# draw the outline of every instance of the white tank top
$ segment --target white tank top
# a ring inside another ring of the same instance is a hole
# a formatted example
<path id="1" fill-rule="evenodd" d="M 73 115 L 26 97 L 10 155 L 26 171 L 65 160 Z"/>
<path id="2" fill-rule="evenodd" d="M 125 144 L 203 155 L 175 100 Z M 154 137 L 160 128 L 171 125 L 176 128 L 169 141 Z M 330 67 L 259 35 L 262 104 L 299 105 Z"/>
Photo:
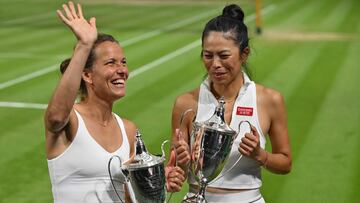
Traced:
<path id="1" fill-rule="evenodd" d="M 254 82 L 250 80 L 248 76 L 244 72 L 244 84 L 241 88 L 234 104 L 230 126 L 234 130 L 238 132 L 238 136 L 234 141 L 228 160 L 219 176 L 222 176 L 224 172 L 228 172 L 223 177 L 209 183 L 209 186 L 218 188 L 237 189 L 253 189 L 261 187 L 261 168 L 257 161 L 243 156 L 237 164 L 229 172 L 228 169 L 233 166 L 240 156 L 240 152 L 238 151 L 238 147 L 242 138 L 246 132 L 250 132 L 249 124 L 245 123 L 242 124 L 239 132 L 238 126 L 241 121 L 246 120 L 250 122 L 254 126 L 255 126 L 260 136 L 260 144 L 261 148 L 265 148 L 265 144 L 266 140 L 260 127 L 257 111 L 256 86 Z M 210 90 L 208 79 L 203 81 L 200 88 L 196 121 L 201 122 L 208 120 L 213 114 L 218 103 L 215 97 Z M 192 184 L 197 184 L 194 178 L 190 173 L 189 175 L 189 182 Z"/>
<path id="2" fill-rule="evenodd" d="M 123 163 L 129 159 L 130 148 L 124 125 L 121 119 L 115 114 L 116 119 L 121 130 L 122 138 L 123 141 L 121 147 L 112 153 L 107 152 L 103 147 L 96 142 L 94 138 L 90 135 L 80 114 L 75 111 L 78 119 L 78 129 L 73 141 L 70 145 L 62 154 L 55 158 L 48 161 L 48 165 L 51 182 L 54 201 L 56 203 L 78 203 L 113 202 L 120 202 L 113 189 L 108 172 L 108 162 L 113 155 L 120 156 Z M 111 171 L 117 191 L 121 194 L 123 201 L 124 199 L 124 190 L 121 182 L 123 182 L 120 170 L 119 160 L 113 158 L 111 165 Z"/>

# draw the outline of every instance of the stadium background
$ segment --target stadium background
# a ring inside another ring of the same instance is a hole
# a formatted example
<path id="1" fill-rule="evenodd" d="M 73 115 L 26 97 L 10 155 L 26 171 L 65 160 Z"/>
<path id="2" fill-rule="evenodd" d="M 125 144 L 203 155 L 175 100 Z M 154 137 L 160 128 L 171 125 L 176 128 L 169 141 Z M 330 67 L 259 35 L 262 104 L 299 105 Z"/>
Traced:
<path id="1" fill-rule="evenodd" d="M 127 95 L 113 106 L 115 112 L 136 122 L 150 151 L 155 154 L 160 152 L 160 143 L 170 136 L 171 109 L 176 96 L 199 85 L 205 73 L 200 58 L 200 37 L 205 21 L 220 13 L 224 5 L 230 3 L 239 3 L 245 11 L 251 37 L 251 55 L 248 63 L 255 81 L 278 90 L 285 96 L 286 101 L 293 156 L 293 171 L 286 176 L 276 175 L 264 171 L 262 192 L 268 203 L 339 202 L 357 202 L 360 188 L 360 89 L 360 54 L 360 0 L 326 0 L 322 1 L 302 0 L 273 0 L 263 1 L 262 9 L 263 27 L 263 36 L 255 36 L 255 5 L 253 0 L 226 1 L 216 0 L 179 1 L 171 0 L 139 0 L 127 1 L 105 0 L 83 0 L 85 17 L 96 16 L 99 31 L 112 34 L 118 38 L 125 49 L 131 73 L 127 86 Z M 55 12 L 64 1 L 32 0 L 0 0 L 0 202 L 8 203 L 19 202 L 52 202 L 52 196 L 45 154 L 43 120 L 44 109 L 59 78 L 58 66 L 63 59 L 70 56 L 75 40 L 71 33 L 57 18 Z M 177 203 L 186 190 L 186 186 L 181 193 L 174 194 L 172 201 Z"/>

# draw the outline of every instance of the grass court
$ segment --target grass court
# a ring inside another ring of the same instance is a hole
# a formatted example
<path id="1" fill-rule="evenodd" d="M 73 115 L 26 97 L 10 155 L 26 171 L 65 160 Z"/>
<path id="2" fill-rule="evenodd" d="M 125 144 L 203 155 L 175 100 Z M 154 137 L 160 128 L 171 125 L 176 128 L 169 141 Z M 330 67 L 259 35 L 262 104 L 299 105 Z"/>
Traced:
<path id="1" fill-rule="evenodd" d="M 115 104 L 114 111 L 121 116 L 132 120 L 137 124 L 150 151 L 155 154 L 160 152 L 160 143 L 170 137 L 170 126 L 172 105 L 177 95 L 199 86 L 205 73 L 200 57 L 200 38 L 203 27 L 208 20 L 220 13 L 225 4 L 235 2 L 242 6 L 246 15 L 245 19 L 251 36 L 251 53 L 248 64 L 255 82 L 279 90 L 285 97 L 288 115 L 288 124 L 293 156 L 293 168 L 291 173 L 285 176 L 277 175 L 264 171 L 262 192 L 267 203 L 303 203 L 307 202 L 348 203 L 359 201 L 358 194 L 360 187 L 360 57 L 360 0 L 329 0 L 323 1 L 301 0 L 274 0 L 262 1 L 263 36 L 255 36 L 255 4 L 253 0 L 224 1 L 220 0 L 177 1 L 173 0 L 138 0 L 134 1 L 96 0 L 82 0 L 85 17 L 96 16 L 99 31 L 114 35 L 124 47 L 131 76 L 127 83 L 127 92 L 125 97 Z M 56 11 L 64 1 L 30 0 L 0 0 L 0 189 L 0 203 L 37 203 L 53 202 L 45 154 L 43 118 L 44 109 L 56 85 L 60 75 L 58 67 L 62 60 L 71 56 L 75 40 L 71 32 L 57 18 Z M 186 191 L 185 186 L 181 193 L 174 194 L 171 202 L 179 202 Z"/>

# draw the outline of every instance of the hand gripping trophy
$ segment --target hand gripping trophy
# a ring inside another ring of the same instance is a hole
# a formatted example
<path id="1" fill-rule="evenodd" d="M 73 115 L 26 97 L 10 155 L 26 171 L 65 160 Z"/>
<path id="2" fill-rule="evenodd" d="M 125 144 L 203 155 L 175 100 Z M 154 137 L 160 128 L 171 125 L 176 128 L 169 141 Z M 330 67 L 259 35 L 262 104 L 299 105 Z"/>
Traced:
<path id="1" fill-rule="evenodd" d="M 215 181 L 233 168 L 239 161 L 242 156 L 240 155 L 234 165 L 224 172 L 222 171 L 229 156 L 233 142 L 237 138 L 237 133 L 226 124 L 224 117 L 225 107 L 225 103 L 223 98 L 220 98 L 218 102 L 219 103 L 213 115 L 206 122 L 197 122 L 193 121 L 193 128 L 190 137 L 190 152 L 191 160 L 189 169 L 191 174 L 196 180 L 200 186 L 197 194 L 191 197 L 186 197 L 183 201 L 183 203 L 207 203 L 205 196 L 205 191 L 207 186 L 211 181 Z M 191 108 L 183 113 L 183 117 L 189 112 L 194 111 Z M 239 133 L 240 131 L 240 127 L 243 122 L 246 122 L 250 125 L 249 121 L 243 121 L 239 123 Z M 223 172 L 221 176 L 218 175 Z"/>

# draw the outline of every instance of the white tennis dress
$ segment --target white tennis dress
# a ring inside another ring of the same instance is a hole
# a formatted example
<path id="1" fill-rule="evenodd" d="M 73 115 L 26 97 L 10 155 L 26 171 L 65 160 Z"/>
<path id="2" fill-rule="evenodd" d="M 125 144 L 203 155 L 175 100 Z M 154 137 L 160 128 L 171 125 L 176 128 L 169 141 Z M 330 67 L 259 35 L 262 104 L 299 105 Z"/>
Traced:
<path id="1" fill-rule="evenodd" d="M 260 136 L 260 144 L 261 148 L 265 148 L 266 139 L 261 129 L 258 117 L 257 108 L 256 86 L 254 82 L 250 80 L 248 76 L 244 72 L 244 84 L 241 88 L 234 104 L 230 126 L 234 130 L 238 132 L 238 136 L 234 141 L 228 160 L 220 174 L 222 177 L 209 183 L 209 186 L 214 187 L 228 189 L 249 189 L 249 191 L 229 194 L 213 194 L 206 192 L 206 199 L 210 202 L 263 202 L 259 189 L 262 185 L 261 176 L 261 167 L 258 162 L 250 158 L 243 156 L 237 164 L 229 171 L 228 170 L 233 166 L 240 156 L 238 149 L 241 139 L 245 134 L 246 132 L 250 132 L 249 124 L 245 123 L 242 124 L 239 133 L 239 123 L 242 121 L 249 121 L 257 130 Z M 200 87 L 198 106 L 196 121 L 201 122 L 208 120 L 213 114 L 218 103 L 217 100 L 210 90 L 209 79 L 205 79 Z M 198 184 L 190 173 L 188 180 L 190 184 Z M 190 191 L 190 193 L 194 193 L 196 191 Z"/>
<path id="2" fill-rule="evenodd" d="M 62 154 L 55 158 L 48 161 L 48 165 L 51 182 L 54 201 L 56 203 L 79 203 L 116 202 L 120 202 L 113 189 L 108 172 L 108 160 L 114 155 L 121 157 L 122 162 L 128 161 L 129 157 L 130 149 L 124 125 L 120 117 L 115 114 L 118 123 L 121 130 L 123 143 L 119 149 L 112 153 L 107 152 L 102 146 L 100 146 L 90 134 L 85 125 L 84 121 L 79 113 L 75 111 L 78 119 L 78 127 L 76 135 L 70 145 Z M 124 199 L 124 189 L 122 184 L 123 180 L 120 171 L 119 161 L 117 159 L 113 159 L 111 166 L 111 170 L 117 191 L 121 194 L 123 201 Z"/>

